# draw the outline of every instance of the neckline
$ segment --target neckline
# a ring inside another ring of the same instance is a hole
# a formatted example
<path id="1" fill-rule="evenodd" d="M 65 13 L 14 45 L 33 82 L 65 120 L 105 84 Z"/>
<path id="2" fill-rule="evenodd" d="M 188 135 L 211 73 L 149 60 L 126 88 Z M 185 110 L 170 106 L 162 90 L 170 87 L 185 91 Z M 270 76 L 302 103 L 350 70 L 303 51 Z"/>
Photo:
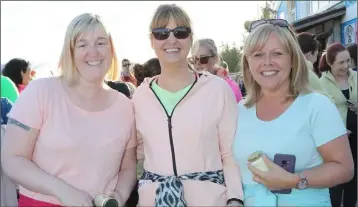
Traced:
<path id="1" fill-rule="evenodd" d="M 194 72 L 193 73 L 195 77 L 194 83 L 193 81 L 191 84 L 190 84 L 175 92 L 171 92 L 159 86 L 158 82 L 159 78 L 159 76 L 156 76 L 158 77 L 152 79 L 149 84 L 149 88 L 153 88 L 153 83 L 154 83 L 161 89 L 166 92 L 171 94 L 175 94 L 187 88 L 187 87 L 191 87 L 192 86 L 198 81 L 199 75 L 198 73 Z"/>
<path id="2" fill-rule="evenodd" d="M 294 109 L 291 108 L 294 108 L 298 101 L 302 96 L 301 92 L 290 105 L 287 109 L 278 116 L 275 118 L 271 120 L 267 121 L 260 119 L 257 114 L 257 110 L 256 103 L 253 107 L 254 111 L 253 110 L 256 119 L 260 121 L 258 122 L 265 123 L 273 123 L 277 122 L 282 119 Z"/>
<path id="3" fill-rule="evenodd" d="M 116 104 L 118 100 L 118 95 L 116 98 L 109 106 L 103 109 L 95 111 L 89 111 L 84 109 L 77 105 L 72 101 L 67 93 L 65 88 L 64 85 L 64 80 L 60 79 L 59 79 L 61 90 L 60 88 L 62 95 L 63 95 L 66 102 L 73 107 L 82 112 L 90 114 L 95 114 L 104 112 L 109 110 L 113 108 Z"/>

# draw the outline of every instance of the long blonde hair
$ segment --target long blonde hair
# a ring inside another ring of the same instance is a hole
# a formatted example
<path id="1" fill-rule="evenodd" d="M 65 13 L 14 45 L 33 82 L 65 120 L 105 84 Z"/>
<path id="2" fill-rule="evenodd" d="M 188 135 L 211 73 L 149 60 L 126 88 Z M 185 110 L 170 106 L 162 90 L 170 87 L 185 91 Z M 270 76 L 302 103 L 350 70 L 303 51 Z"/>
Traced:
<path id="1" fill-rule="evenodd" d="M 270 24 L 265 24 L 259 26 L 252 31 L 248 36 L 245 41 L 243 49 L 242 63 L 244 83 L 247 91 L 247 94 L 245 98 L 245 107 L 251 107 L 259 101 L 261 97 L 261 87 L 254 79 L 250 71 L 248 62 L 247 57 L 253 53 L 263 48 L 267 42 L 270 34 L 273 32 L 278 35 L 282 45 L 284 46 L 286 51 L 290 54 L 292 61 L 292 68 L 291 72 L 289 76 L 290 80 L 289 89 L 289 93 L 285 99 L 288 100 L 295 98 L 302 92 L 309 92 L 308 83 L 308 69 L 305 61 L 305 57 L 301 51 L 293 32 L 289 28 L 285 28 L 277 26 Z"/>
<path id="2" fill-rule="evenodd" d="M 75 64 L 74 57 L 74 47 L 76 40 L 81 34 L 98 26 L 102 27 L 108 35 L 110 42 L 112 53 L 112 62 L 110 67 L 107 73 L 105 78 L 108 80 L 116 80 L 118 77 L 118 61 L 111 34 L 107 30 L 100 16 L 88 13 L 84 13 L 74 18 L 70 23 L 67 28 L 65 36 L 61 55 L 58 67 L 59 67 L 60 71 L 60 77 L 65 79 L 71 85 L 76 85 L 79 75 Z"/>

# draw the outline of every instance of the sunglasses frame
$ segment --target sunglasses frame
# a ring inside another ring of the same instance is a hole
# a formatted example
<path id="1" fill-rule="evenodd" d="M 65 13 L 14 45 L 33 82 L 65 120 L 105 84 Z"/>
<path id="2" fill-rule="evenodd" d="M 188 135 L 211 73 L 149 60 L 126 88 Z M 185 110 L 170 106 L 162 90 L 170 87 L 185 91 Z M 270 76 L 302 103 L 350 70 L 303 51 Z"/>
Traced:
<path id="1" fill-rule="evenodd" d="M 249 28 L 249 32 L 250 32 L 257 27 L 264 24 L 271 24 L 276 26 L 289 28 L 290 25 L 287 20 L 281 19 L 262 19 L 258 20 L 251 22 Z M 283 24 L 278 24 L 281 23 Z"/>
<path id="2" fill-rule="evenodd" d="M 209 58 L 215 57 L 215 55 L 206 55 L 204 56 L 200 56 L 199 58 L 195 56 L 190 58 L 189 57 L 189 62 L 191 62 L 193 64 L 197 64 L 199 62 L 201 64 L 207 64 L 209 60 Z M 202 58 L 207 58 L 206 62 L 205 60 L 204 62 Z"/>
<path id="3" fill-rule="evenodd" d="M 152 29 L 151 35 L 152 34 L 154 38 L 154 39 L 159 40 L 165 40 L 169 38 L 171 32 L 172 34 L 173 32 L 174 37 L 178 39 L 185 39 L 189 37 L 191 33 L 192 32 L 190 27 L 183 26 L 179 26 L 173 29 L 163 28 L 156 28 Z M 178 32 L 185 32 L 185 36 L 183 37 L 182 38 L 179 34 L 178 36 Z M 186 30 L 184 31 L 180 31 L 183 27 Z M 160 35 L 166 38 L 159 38 L 159 34 Z M 163 34 L 160 34 L 161 33 Z"/>

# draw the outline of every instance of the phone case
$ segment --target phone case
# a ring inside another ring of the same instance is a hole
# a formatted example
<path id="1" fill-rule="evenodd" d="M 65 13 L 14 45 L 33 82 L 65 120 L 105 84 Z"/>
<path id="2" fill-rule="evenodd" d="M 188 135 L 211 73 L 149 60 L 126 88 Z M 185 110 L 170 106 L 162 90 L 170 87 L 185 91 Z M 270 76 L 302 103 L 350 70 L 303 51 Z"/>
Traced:
<path id="1" fill-rule="evenodd" d="M 291 173 L 294 173 L 295 171 L 295 165 L 296 159 L 295 155 L 287 154 L 275 154 L 274 159 L 274 163 L 275 163 L 287 171 Z M 291 193 L 291 189 L 284 189 L 280 190 L 272 190 L 271 192 L 275 193 L 284 194 L 289 194 Z"/>

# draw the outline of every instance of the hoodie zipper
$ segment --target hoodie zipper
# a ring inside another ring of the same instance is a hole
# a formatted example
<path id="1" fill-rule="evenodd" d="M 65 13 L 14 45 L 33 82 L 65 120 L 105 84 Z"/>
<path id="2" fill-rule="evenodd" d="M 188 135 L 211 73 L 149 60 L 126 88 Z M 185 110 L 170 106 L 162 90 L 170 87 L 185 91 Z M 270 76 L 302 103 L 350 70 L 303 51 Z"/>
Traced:
<path id="1" fill-rule="evenodd" d="M 174 145 L 173 141 L 172 128 L 172 117 L 174 113 L 174 111 L 179 104 L 187 95 L 191 90 L 197 81 L 198 77 L 196 73 L 195 75 L 196 79 L 195 80 L 189 89 L 173 108 L 171 115 L 169 115 L 163 104 L 158 96 L 152 88 L 152 83 L 154 80 L 154 78 L 150 84 L 150 88 L 153 93 L 161 105 L 164 110 L 167 117 L 168 129 L 170 145 L 172 158 L 173 172 L 176 177 L 178 176 L 177 171 L 176 162 Z"/>

